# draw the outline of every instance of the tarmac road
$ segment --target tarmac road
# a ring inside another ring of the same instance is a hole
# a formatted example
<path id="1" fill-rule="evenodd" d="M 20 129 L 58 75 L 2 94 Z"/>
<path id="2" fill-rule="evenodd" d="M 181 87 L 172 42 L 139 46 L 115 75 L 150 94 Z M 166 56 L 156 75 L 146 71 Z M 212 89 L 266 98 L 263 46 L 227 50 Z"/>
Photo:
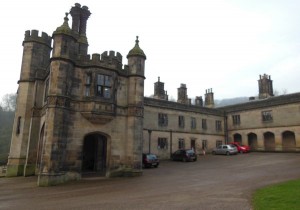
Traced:
<path id="1" fill-rule="evenodd" d="M 268 185 L 292 179 L 300 178 L 300 153 L 251 153 L 231 156 L 218 156 L 208 155 L 199 157 L 197 162 L 182 162 L 162 161 L 158 168 L 144 169 L 144 176 L 132 178 L 114 178 L 110 179 L 102 178 L 86 178 L 80 181 L 52 187 L 36 187 L 37 177 L 0 178 L 0 209 L 9 209 L 36 210 L 49 209 L 53 210 L 70 209 L 75 210 L 79 209 L 86 210 L 94 209 L 121 210 L 161 210 L 184 210 L 194 209 L 205 210 L 247 210 L 251 209 L 251 196 L 255 189 Z"/>

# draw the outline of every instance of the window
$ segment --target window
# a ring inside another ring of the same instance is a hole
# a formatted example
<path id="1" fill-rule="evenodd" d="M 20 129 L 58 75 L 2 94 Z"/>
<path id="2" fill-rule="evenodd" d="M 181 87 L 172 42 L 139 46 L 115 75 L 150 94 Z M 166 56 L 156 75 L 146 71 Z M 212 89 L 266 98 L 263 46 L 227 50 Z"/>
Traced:
<path id="1" fill-rule="evenodd" d="M 179 116 L 178 121 L 179 124 L 178 124 L 180 128 L 184 128 L 185 124 L 184 126 L 184 116 Z"/>
<path id="2" fill-rule="evenodd" d="M 65 40 L 63 40 L 63 44 L 61 53 L 62 55 L 66 55 L 68 50 L 68 42 Z"/>
<path id="3" fill-rule="evenodd" d="M 21 118 L 19 115 L 17 123 L 16 134 L 20 134 L 21 122 Z"/>
<path id="4" fill-rule="evenodd" d="M 111 98 L 111 88 L 112 90 L 111 83 L 111 76 L 103 75 L 99 75 L 101 74 L 97 75 L 97 87 L 96 91 L 97 95 L 98 96 L 106 98 Z"/>
<path id="5" fill-rule="evenodd" d="M 167 138 L 158 138 L 158 149 L 168 149 L 168 145 Z"/>
<path id="6" fill-rule="evenodd" d="M 85 84 L 85 96 L 90 96 L 90 91 L 91 79 L 91 75 L 89 74 L 86 75 Z"/>
<path id="7" fill-rule="evenodd" d="M 191 129 L 196 129 L 196 118 L 192 117 L 191 118 Z"/>
<path id="8" fill-rule="evenodd" d="M 265 122 L 272 121 L 273 119 L 272 115 L 272 111 L 263 111 L 262 114 L 262 121 Z"/>
<path id="9" fill-rule="evenodd" d="M 90 86 L 86 86 L 85 89 L 85 96 L 90 96 Z"/>
<path id="10" fill-rule="evenodd" d="M 184 139 L 179 139 L 178 142 L 178 148 L 180 149 L 184 149 L 185 148 L 185 144 Z"/>
<path id="11" fill-rule="evenodd" d="M 206 119 L 202 119 L 202 129 L 207 129 L 207 120 Z"/>
<path id="12" fill-rule="evenodd" d="M 161 126 L 168 126 L 168 118 L 167 114 L 159 113 L 158 114 L 158 125 Z"/>
<path id="13" fill-rule="evenodd" d="M 232 115 L 233 125 L 240 125 L 240 115 Z"/>
<path id="14" fill-rule="evenodd" d="M 216 120 L 216 131 L 222 131 L 222 122 L 218 120 Z"/>
<path id="15" fill-rule="evenodd" d="M 86 76 L 86 85 L 90 85 L 91 83 L 91 76 L 92 75 L 88 74 Z"/>
<path id="16" fill-rule="evenodd" d="M 48 95 L 49 85 L 49 79 L 47 79 L 45 84 L 44 95 L 44 102 L 46 103 Z"/>
<path id="17" fill-rule="evenodd" d="M 206 150 L 207 148 L 207 140 L 202 140 L 202 150 Z"/>
<path id="18" fill-rule="evenodd" d="M 222 145 L 222 140 L 217 140 L 216 143 L 216 147 L 217 147 L 221 145 Z"/>

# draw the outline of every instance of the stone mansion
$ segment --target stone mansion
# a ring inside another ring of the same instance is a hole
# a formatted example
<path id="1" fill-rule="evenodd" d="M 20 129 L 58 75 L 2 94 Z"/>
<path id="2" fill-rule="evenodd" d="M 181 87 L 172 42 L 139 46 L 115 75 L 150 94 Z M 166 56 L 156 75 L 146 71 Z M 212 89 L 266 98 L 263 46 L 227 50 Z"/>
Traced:
<path id="1" fill-rule="evenodd" d="M 56 29 L 51 36 L 45 33 L 39 34 L 37 30 L 26 31 L 23 43 L 23 53 L 16 108 L 10 151 L 7 166 L 7 177 L 38 175 L 38 186 L 56 185 L 71 180 L 78 180 L 86 174 L 91 173 L 100 176 L 112 177 L 117 176 L 137 176 L 142 174 L 142 152 L 156 153 L 161 159 L 170 159 L 170 154 L 179 148 L 193 148 L 199 153 L 204 149 L 208 152 L 217 145 L 234 141 L 251 146 L 253 151 L 300 152 L 300 93 L 274 96 L 271 77 L 265 74 L 258 78 L 259 98 L 250 98 L 249 102 L 217 108 L 214 105 L 214 95 L 212 89 L 207 89 L 203 100 L 201 96 L 196 96 L 194 104 L 187 96 L 187 87 L 182 83 L 178 89 L 177 102 L 169 101 L 163 83 L 159 79 L 154 85 L 154 97 L 144 97 L 145 64 L 146 55 L 141 48 L 137 36 L 134 46 L 127 54 L 127 64 L 123 64 L 123 58 L 120 53 L 112 51 L 89 55 L 86 32 L 87 20 L 91 14 L 88 7 L 75 4 L 69 12 L 73 23 L 69 26 L 68 13 L 65 17 L 63 24 Z"/>

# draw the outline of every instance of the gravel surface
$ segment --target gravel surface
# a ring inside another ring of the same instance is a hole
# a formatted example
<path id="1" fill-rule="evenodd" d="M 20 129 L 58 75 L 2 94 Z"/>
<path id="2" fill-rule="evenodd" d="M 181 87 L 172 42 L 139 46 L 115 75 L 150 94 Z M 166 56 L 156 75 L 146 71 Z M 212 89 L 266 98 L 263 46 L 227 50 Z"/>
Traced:
<path id="1" fill-rule="evenodd" d="M 36 187 L 37 177 L 28 177 L 0 178 L 0 209 L 5 209 L 40 210 L 45 209 L 58 210 L 62 209 L 87 210 L 91 209 L 124 210 L 163 209 L 182 210 L 194 209 L 205 210 L 251 210 L 251 197 L 255 189 L 268 185 L 292 179 L 300 178 L 300 153 L 250 153 L 231 156 L 214 155 L 199 156 L 198 161 L 185 163 L 181 162 L 161 161 L 159 168 L 144 169 L 144 176 L 132 178 L 85 178 L 80 181 L 74 182 L 52 187 Z"/>

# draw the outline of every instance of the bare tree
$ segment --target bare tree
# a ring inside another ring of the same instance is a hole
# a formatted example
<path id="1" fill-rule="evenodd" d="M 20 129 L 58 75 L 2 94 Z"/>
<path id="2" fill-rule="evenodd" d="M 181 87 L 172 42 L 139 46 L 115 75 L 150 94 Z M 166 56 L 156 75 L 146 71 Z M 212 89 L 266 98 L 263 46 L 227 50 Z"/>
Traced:
<path id="1" fill-rule="evenodd" d="M 15 111 L 16 105 L 16 99 L 17 95 L 13 93 L 9 94 L 5 94 L 2 98 L 1 106 L 2 110 L 7 111 Z"/>

